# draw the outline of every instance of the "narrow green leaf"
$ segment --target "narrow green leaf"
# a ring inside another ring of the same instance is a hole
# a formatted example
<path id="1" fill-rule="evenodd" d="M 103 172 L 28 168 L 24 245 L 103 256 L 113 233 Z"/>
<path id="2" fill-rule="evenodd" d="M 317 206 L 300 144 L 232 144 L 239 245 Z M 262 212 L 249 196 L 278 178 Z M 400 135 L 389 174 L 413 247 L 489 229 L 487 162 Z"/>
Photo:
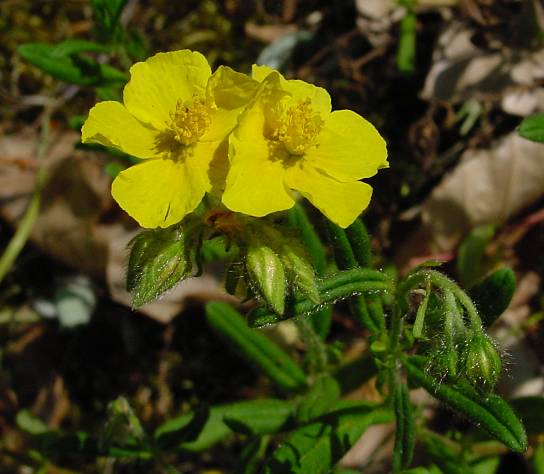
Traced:
<path id="1" fill-rule="evenodd" d="M 469 293 L 480 313 L 484 327 L 490 327 L 497 319 L 508 307 L 515 291 L 516 285 L 516 277 L 514 272 L 508 267 L 497 270 L 475 285 L 471 288 Z"/>
<path id="2" fill-rule="evenodd" d="M 303 390 L 307 384 L 305 375 L 299 367 L 285 352 L 265 336 L 257 331 L 249 328 L 239 313 L 228 304 L 219 302 L 214 302 L 206 304 L 206 317 L 209 325 L 253 365 L 266 375 L 281 389 L 290 392 Z"/>
<path id="3" fill-rule="evenodd" d="M 384 423 L 391 421 L 393 416 L 389 410 L 367 403 L 357 403 L 350 407 L 343 408 L 327 414 L 316 421 L 296 430 L 286 439 L 272 455 L 265 465 L 263 473 L 268 474 L 281 474 L 285 473 L 300 474 L 324 474 L 329 472 L 341 458 L 354 444 L 370 425 Z"/>
<path id="4" fill-rule="evenodd" d="M 271 399 L 264 399 L 240 402 L 226 405 L 217 406 L 210 408 L 204 423 L 201 423 L 202 412 L 194 411 L 169 420 L 163 424 L 156 430 L 154 437 L 160 449 L 197 452 L 205 450 L 224 439 L 233 434 L 233 427 L 238 431 L 259 435 L 277 432 L 290 427 L 296 407 L 293 402 Z M 190 440 L 187 436 L 187 427 L 196 420 L 200 430 Z"/>
<path id="5" fill-rule="evenodd" d="M 544 142 L 544 113 L 540 113 L 535 115 L 525 118 L 518 127 L 518 131 L 521 136 L 529 140 L 540 142 Z"/>
<path id="6" fill-rule="evenodd" d="M 414 67 L 416 48 L 416 32 L 417 20 L 415 12 L 413 10 L 409 10 L 401 21 L 400 27 L 399 40 L 396 58 L 397 67 L 400 72 L 407 73 L 411 73 L 414 71 Z"/>
<path id="7" fill-rule="evenodd" d="M 394 386 L 393 401 L 396 423 L 395 443 L 393 454 L 393 472 L 400 472 L 408 468 L 412 461 L 413 454 L 415 443 L 415 427 L 411 404 L 410 403 L 409 390 L 405 383 L 400 381 Z"/>
<path id="8" fill-rule="evenodd" d="M 90 41 L 79 39 L 68 39 L 52 46 L 50 50 L 51 57 L 61 58 L 85 52 L 106 53 L 110 51 L 110 48 L 106 45 Z"/>
<path id="9" fill-rule="evenodd" d="M 468 288 L 474 285 L 479 278 L 483 271 L 482 266 L 485 249 L 493 237 L 495 230 L 493 225 L 485 225 L 474 228 L 464 240 L 459 248 L 457 259 L 457 267 L 459 278 L 463 285 Z"/>
<path id="10" fill-rule="evenodd" d="M 544 443 L 541 442 L 537 447 L 534 454 L 533 459 L 533 466 L 535 473 L 536 474 L 544 474 Z"/>
<path id="11" fill-rule="evenodd" d="M 91 5 L 93 12 L 99 35 L 104 41 L 112 41 L 116 39 L 116 35 L 121 27 L 119 20 L 123 9 L 126 4 L 127 0 L 91 0 Z"/>
<path id="12" fill-rule="evenodd" d="M 296 203 L 288 212 L 288 218 L 290 225 L 298 230 L 300 234 L 300 237 L 311 258 L 314 267 L 318 275 L 323 275 L 325 272 L 327 264 L 326 253 L 325 249 L 321 241 L 309 219 L 303 207 L 300 203 Z"/>
<path id="13" fill-rule="evenodd" d="M 308 299 L 297 299 L 286 308 L 285 313 L 281 316 L 271 312 L 267 308 L 263 307 L 258 308 L 248 314 L 248 324 L 252 327 L 258 327 L 276 323 L 282 320 L 298 316 L 304 316 L 313 314 L 321 309 L 323 305 L 332 304 L 340 300 L 365 293 L 371 293 L 384 292 L 390 290 L 390 283 L 386 281 L 370 280 L 362 280 L 357 273 L 362 272 L 362 270 L 357 270 L 348 272 L 354 278 L 350 280 L 345 278 L 347 272 L 341 272 L 335 275 L 321 280 L 318 285 L 322 303 L 319 305 Z"/>
<path id="14" fill-rule="evenodd" d="M 307 422 L 324 414 L 337 402 L 340 397 L 341 391 L 338 382 L 332 377 L 327 375 L 318 377 L 310 389 L 305 395 L 299 405 L 297 412 L 297 420 L 303 422 Z"/>
<path id="15" fill-rule="evenodd" d="M 403 357 L 404 366 L 411 381 L 417 383 L 438 399 L 462 414 L 493 437 L 501 442 L 513 451 L 522 452 L 527 448 L 527 437 L 522 423 L 509 405 L 498 395 L 492 394 L 484 398 L 479 395 L 477 391 L 464 382 L 453 385 L 444 384 L 429 375 L 419 367 L 417 362 L 419 357 Z"/>
<path id="16" fill-rule="evenodd" d="M 371 240 L 365 225 L 361 219 L 357 218 L 345 231 L 355 258 L 358 264 L 362 267 L 371 267 Z"/>
<path id="17" fill-rule="evenodd" d="M 461 455 L 460 451 L 449 445 L 441 438 L 436 435 L 427 434 L 427 435 L 423 437 L 423 443 L 430 458 L 438 467 L 443 474 L 473 474 L 470 467 L 466 461 Z"/>
<path id="18" fill-rule="evenodd" d="M 223 420 L 233 431 L 251 436 L 271 434 L 281 431 L 292 425 L 292 417 L 294 413 L 295 404 L 293 402 L 273 399 L 265 399 L 263 400 L 254 400 L 246 402 L 241 408 L 233 409 L 224 413 Z"/>
<path id="19" fill-rule="evenodd" d="M 89 58 L 69 53 L 82 47 L 86 51 L 96 50 L 95 43 L 80 41 L 76 44 L 69 44 L 51 45 L 43 43 L 30 43 L 22 45 L 18 48 L 19 54 L 28 62 L 54 77 L 66 82 L 83 86 L 98 86 L 113 83 L 124 83 L 128 78 L 125 73 L 111 66 L 99 63 Z"/>

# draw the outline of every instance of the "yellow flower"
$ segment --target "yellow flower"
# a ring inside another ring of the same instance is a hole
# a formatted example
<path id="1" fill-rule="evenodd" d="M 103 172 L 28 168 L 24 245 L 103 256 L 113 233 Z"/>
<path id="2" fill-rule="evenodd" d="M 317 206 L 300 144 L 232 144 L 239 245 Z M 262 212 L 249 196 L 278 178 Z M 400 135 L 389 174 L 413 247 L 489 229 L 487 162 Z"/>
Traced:
<path id="1" fill-rule="evenodd" d="M 82 130 L 82 141 L 97 143 L 118 149 L 144 161 L 121 172 L 112 183 L 112 195 L 124 210 L 146 228 L 167 227 L 178 222 L 197 207 L 206 192 L 221 194 L 228 166 L 227 155 L 227 137 L 235 125 L 239 114 L 258 88 L 258 82 L 225 67 L 220 67 L 212 76 L 209 64 L 202 54 L 186 50 L 165 53 L 159 53 L 143 62 L 136 63 L 130 70 L 131 77 L 123 92 L 123 104 L 113 101 L 101 102 L 92 108 Z"/>
<path id="2" fill-rule="evenodd" d="M 262 216 L 292 207 L 294 203 L 293 190 L 299 192 L 332 221 L 345 229 L 368 206 L 373 188 L 359 180 L 373 176 L 380 169 L 388 166 L 385 142 L 373 126 L 358 114 L 348 110 L 331 111 L 330 98 L 326 90 L 298 80 L 286 80 L 277 72 L 265 66 L 253 66 L 253 78 L 262 83 L 253 99 L 239 118 L 238 126 L 231 134 L 229 140 L 229 155 L 230 167 L 222 200 L 229 209 L 254 216 Z"/>

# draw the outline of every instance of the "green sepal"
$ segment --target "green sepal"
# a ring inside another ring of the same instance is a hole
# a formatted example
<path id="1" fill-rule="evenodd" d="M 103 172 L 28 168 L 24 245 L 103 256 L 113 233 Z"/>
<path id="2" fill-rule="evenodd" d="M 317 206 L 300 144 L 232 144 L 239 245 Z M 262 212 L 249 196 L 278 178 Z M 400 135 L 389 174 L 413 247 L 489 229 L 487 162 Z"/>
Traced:
<path id="1" fill-rule="evenodd" d="M 185 234 L 179 226 L 166 229 L 158 229 L 141 232 L 128 244 L 131 249 L 127 272 L 127 289 L 132 295 L 133 308 L 137 308 L 154 300 L 192 273 L 192 252 L 196 251 L 186 240 Z"/>
<path id="2" fill-rule="evenodd" d="M 282 261 L 274 250 L 260 242 L 256 241 L 249 244 L 246 252 L 245 263 L 247 273 L 250 285 L 255 292 L 259 295 L 270 309 L 275 313 L 282 316 L 285 310 L 286 286 L 286 279 L 284 265 Z"/>

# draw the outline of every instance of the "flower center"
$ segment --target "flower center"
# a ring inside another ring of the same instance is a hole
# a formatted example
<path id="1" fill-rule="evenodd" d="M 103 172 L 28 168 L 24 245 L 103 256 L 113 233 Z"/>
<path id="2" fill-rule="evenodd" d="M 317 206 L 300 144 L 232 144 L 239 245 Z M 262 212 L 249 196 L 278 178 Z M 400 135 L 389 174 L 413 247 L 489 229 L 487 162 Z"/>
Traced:
<path id="1" fill-rule="evenodd" d="M 274 134 L 274 139 L 279 140 L 290 154 L 295 155 L 303 155 L 307 148 L 314 144 L 318 135 L 322 128 L 324 122 L 319 115 L 313 112 L 310 99 L 296 103 L 288 109 L 280 121 L 280 123 Z"/>
<path id="2" fill-rule="evenodd" d="M 208 129 L 211 124 L 211 108 L 202 97 L 197 96 L 189 103 L 178 100 L 175 112 L 171 114 L 171 120 L 169 127 L 173 133 L 173 138 L 179 143 L 186 146 L 196 143 Z"/>

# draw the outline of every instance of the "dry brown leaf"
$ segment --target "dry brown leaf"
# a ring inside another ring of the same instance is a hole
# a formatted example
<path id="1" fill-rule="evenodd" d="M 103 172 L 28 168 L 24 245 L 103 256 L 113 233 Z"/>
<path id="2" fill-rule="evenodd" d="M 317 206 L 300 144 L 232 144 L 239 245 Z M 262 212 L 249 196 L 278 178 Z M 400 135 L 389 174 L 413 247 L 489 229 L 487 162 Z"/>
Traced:
<path id="1" fill-rule="evenodd" d="M 453 102 L 461 102 L 475 97 L 499 103 L 505 112 L 518 115 L 525 116 L 544 109 L 543 91 L 540 82 L 544 77 L 544 49 L 534 51 L 504 46 L 496 50 L 486 50 L 476 47 L 471 40 L 475 32 L 465 24 L 458 20 L 449 24 L 439 38 L 433 56 L 433 64 L 427 76 L 421 96 L 426 100 L 435 99 Z M 523 101 L 517 100 L 521 93 Z"/>
<path id="2" fill-rule="evenodd" d="M 80 141 L 80 135 L 74 132 L 66 132 L 50 138 L 52 144 L 41 163 L 46 169 L 48 180 L 43 193 L 42 208 L 33 228 L 31 240 L 45 252 L 69 266 L 107 282 L 113 299 L 122 304 L 130 305 L 130 297 L 124 289 L 128 254 L 127 244 L 138 229 L 130 219 L 120 218 L 113 222 L 105 217 L 116 207 L 110 195 L 110 179 L 104 172 L 104 155 L 75 149 L 74 145 Z M 38 164 L 36 158 L 37 135 L 32 130 L 24 133 L 0 138 L 0 217 L 15 225 L 23 214 L 33 189 Z M 196 279 L 190 279 L 177 287 L 159 301 L 142 307 L 140 311 L 162 322 L 168 322 L 182 310 L 185 302 L 189 298 L 209 299 L 214 298 L 227 298 L 219 288 L 218 279 L 210 273 Z"/>
<path id="3" fill-rule="evenodd" d="M 443 252 L 453 249 L 468 230 L 477 225 L 491 223 L 500 224 L 544 195 L 544 145 L 528 141 L 518 136 L 517 132 L 511 132 L 488 149 L 474 150 L 467 150 L 463 155 L 460 163 L 434 190 L 422 207 L 422 217 L 424 225 L 429 231 L 432 250 Z"/>

